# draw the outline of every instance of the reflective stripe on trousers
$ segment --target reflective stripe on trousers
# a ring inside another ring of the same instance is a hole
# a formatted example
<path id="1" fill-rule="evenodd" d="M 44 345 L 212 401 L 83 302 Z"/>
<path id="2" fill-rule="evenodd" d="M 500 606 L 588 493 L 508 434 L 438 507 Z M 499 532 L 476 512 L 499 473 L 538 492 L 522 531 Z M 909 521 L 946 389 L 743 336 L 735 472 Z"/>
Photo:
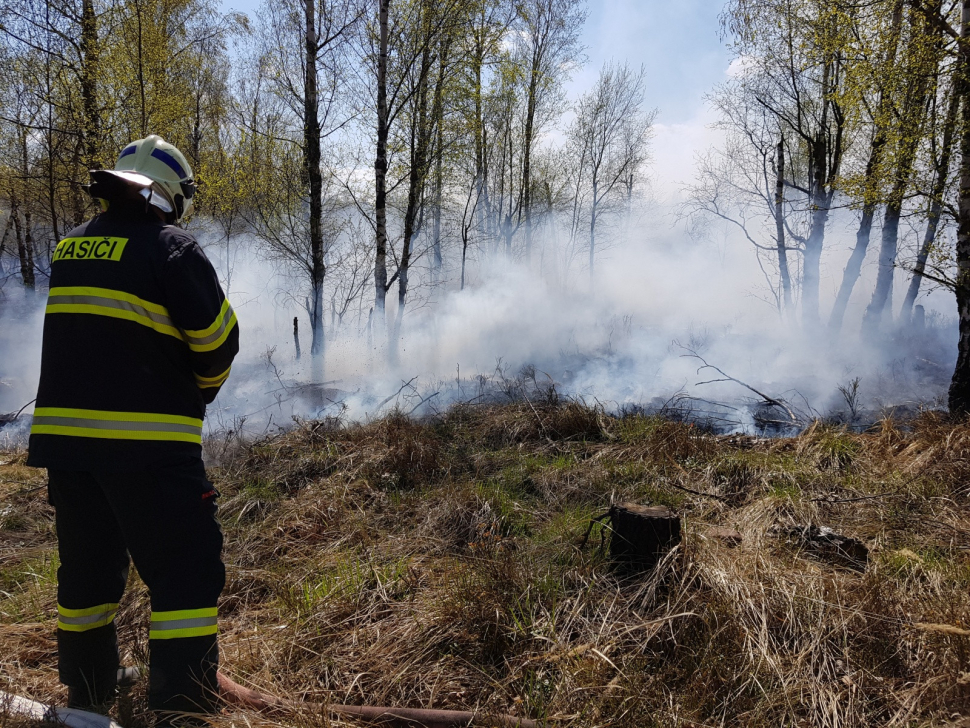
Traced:
<path id="1" fill-rule="evenodd" d="M 44 434 L 113 439 L 169 441 L 179 441 L 200 444 L 203 424 L 201 419 L 175 415 L 135 412 L 121 412 L 51 407 L 39 407 L 34 410 L 31 434 Z"/>
<path id="2" fill-rule="evenodd" d="M 208 608 L 159 612 L 152 612 L 149 639 L 169 639 L 195 637 L 217 634 L 217 607 Z"/>
<path id="3" fill-rule="evenodd" d="M 118 603 L 108 603 L 82 609 L 69 609 L 58 604 L 58 628 L 69 632 L 83 632 L 108 625 L 114 620 L 118 607 Z"/>

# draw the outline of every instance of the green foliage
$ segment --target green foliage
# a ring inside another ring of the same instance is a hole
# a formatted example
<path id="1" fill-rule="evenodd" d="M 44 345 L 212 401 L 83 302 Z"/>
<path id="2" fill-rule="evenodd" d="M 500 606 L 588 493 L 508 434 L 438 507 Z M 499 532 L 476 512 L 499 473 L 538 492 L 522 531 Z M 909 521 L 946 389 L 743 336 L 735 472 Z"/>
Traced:
<path id="1" fill-rule="evenodd" d="M 21 222 L 41 270 L 47 266 L 46 251 L 53 250 L 59 236 L 91 214 L 94 209 L 82 188 L 90 168 L 111 167 L 122 148 L 129 142 L 155 132 L 180 147 L 196 171 L 206 175 L 219 154 L 228 120 L 227 39 L 241 27 L 234 16 L 221 16 L 213 0 L 83 0 L 79 7 L 15 0 L 0 11 L 0 81 L 2 116 L 0 123 L 0 198 L 12 207 L 11 214 Z M 198 209 L 206 211 L 205 188 L 198 198 Z M 43 120 L 45 133 L 36 134 Z"/>

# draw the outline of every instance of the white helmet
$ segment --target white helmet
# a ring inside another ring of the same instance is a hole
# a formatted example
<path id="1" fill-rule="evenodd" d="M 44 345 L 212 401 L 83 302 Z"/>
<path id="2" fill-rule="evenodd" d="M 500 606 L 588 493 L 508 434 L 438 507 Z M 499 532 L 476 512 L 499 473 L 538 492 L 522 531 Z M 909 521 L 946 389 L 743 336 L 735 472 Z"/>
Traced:
<path id="1" fill-rule="evenodd" d="M 152 181 L 150 203 L 168 213 L 174 213 L 176 221 L 191 213 L 193 206 L 192 199 L 197 188 L 193 176 L 191 168 L 183 154 L 173 145 L 164 141 L 159 135 L 151 135 L 146 138 L 134 141 L 124 148 L 119 156 L 114 168 L 116 172 L 126 172 L 144 176 Z M 131 175 L 117 175 L 127 178 Z"/>

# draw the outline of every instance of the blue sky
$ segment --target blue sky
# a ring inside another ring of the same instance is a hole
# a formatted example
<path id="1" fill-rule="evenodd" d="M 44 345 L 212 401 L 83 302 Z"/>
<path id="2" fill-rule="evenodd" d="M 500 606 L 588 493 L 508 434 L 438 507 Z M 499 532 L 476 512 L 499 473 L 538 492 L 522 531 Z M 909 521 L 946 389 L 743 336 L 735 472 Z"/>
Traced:
<path id="1" fill-rule="evenodd" d="M 689 181 L 693 174 L 695 153 L 713 143 L 715 137 L 709 126 L 714 120 L 703 98 L 716 84 L 725 80 L 732 55 L 719 36 L 719 15 L 723 6 L 723 0 L 591 0 L 584 35 L 588 63 L 574 76 L 569 88 L 570 97 L 574 98 L 591 85 L 603 64 L 611 60 L 645 68 L 647 106 L 659 108 L 655 131 L 651 176 L 661 197 L 670 198 L 682 183 Z"/>
<path id="2" fill-rule="evenodd" d="M 694 153 L 710 144 L 714 137 L 707 127 L 713 119 L 705 107 L 704 96 L 717 83 L 724 80 L 732 55 L 719 37 L 718 17 L 723 5 L 721 0 L 588 0 L 589 15 L 583 34 L 587 64 L 575 73 L 567 88 L 570 99 L 574 99 L 592 84 L 604 63 L 611 60 L 645 67 L 647 106 L 659 108 L 653 151 L 654 155 L 653 176 L 660 186 L 668 190 L 692 177 Z M 252 12 L 260 4 L 259 0 L 223 0 L 223 8 Z"/>
<path id="3" fill-rule="evenodd" d="M 720 42 L 718 16 L 722 6 L 721 1 L 701 0 L 595 0 L 589 3 L 589 14 L 584 35 L 589 62 L 583 70 L 575 75 L 572 91 L 576 92 L 590 85 L 605 61 L 626 61 L 632 66 L 645 65 L 648 104 L 659 107 L 662 121 L 672 124 L 688 122 L 697 115 L 704 94 L 716 83 L 724 79 L 730 60 L 729 50 Z"/>

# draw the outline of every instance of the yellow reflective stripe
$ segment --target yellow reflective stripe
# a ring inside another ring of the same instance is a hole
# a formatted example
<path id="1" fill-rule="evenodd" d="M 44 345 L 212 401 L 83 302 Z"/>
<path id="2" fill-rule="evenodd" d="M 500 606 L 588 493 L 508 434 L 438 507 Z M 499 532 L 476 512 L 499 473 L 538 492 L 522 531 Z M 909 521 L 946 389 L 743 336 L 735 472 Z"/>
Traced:
<path id="1" fill-rule="evenodd" d="M 224 299 L 221 308 L 214 321 L 207 328 L 200 330 L 185 330 L 185 333 L 190 337 L 199 339 L 207 337 L 216 332 L 220 327 L 226 316 L 227 311 L 231 308 L 228 299 Z"/>
<path id="2" fill-rule="evenodd" d="M 218 634 L 217 617 L 218 611 L 217 607 L 207 608 L 161 612 L 152 612 L 149 639 L 171 639 L 204 636 Z"/>
<path id="3" fill-rule="evenodd" d="M 41 407 L 34 410 L 31 433 L 110 439 L 177 441 L 201 444 L 202 420 L 185 416 L 136 412 L 121 412 L 66 408 Z"/>
<path id="4" fill-rule="evenodd" d="M 148 431 L 116 431 L 40 424 L 31 426 L 31 434 L 46 435 L 57 435 L 106 439 L 150 441 L 177 441 L 197 444 L 201 444 L 201 435 L 195 435 L 184 433 L 171 433 Z"/>
<path id="5" fill-rule="evenodd" d="M 102 627 L 112 623 L 116 614 L 112 613 L 108 618 L 94 623 L 83 625 L 79 625 L 71 624 L 59 619 L 57 624 L 57 628 L 63 631 L 76 632 L 83 632 Z"/>
<path id="6" fill-rule="evenodd" d="M 69 609 L 57 604 L 58 615 L 65 617 L 84 617 L 89 616 L 107 611 L 117 610 L 119 605 L 116 603 L 109 603 L 82 609 Z"/>
<path id="7" fill-rule="evenodd" d="M 149 633 L 149 638 L 154 640 L 163 639 L 170 639 L 196 637 L 218 634 L 218 628 L 215 624 L 206 626 L 167 630 L 160 630 L 152 629 Z"/>
<path id="8" fill-rule="evenodd" d="M 182 339 L 181 333 L 177 328 L 164 325 L 133 312 L 110 307 L 86 304 L 48 304 L 44 313 L 51 314 L 66 313 L 99 315 L 126 320 L 141 324 L 153 329 L 159 333 Z"/>
<path id="9" fill-rule="evenodd" d="M 183 330 L 184 337 L 191 350 L 197 352 L 205 352 L 214 350 L 220 347 L 226 340 L 233 327 L 237 324 L 236 316 L 229 303 L 228 299 L 225 299 L 214 322 L 204 330 Z"/>
<path id="10" fill-rule="evenodd" d="M 210 608 L 204 608 L 184 610 L 168 611 L 156 611 L 151 614 L 151 622 L 164 622 L 207 617 L 214 617 L 218 615 L 218 607 L 212 607 Z"/>
<path id="11" fill-rule="evenodd" d="M 59 617 L 57 625 L 60 630 L 75 632 L 82 632 L 108 625 L 113 621 L 118 607 L 118 603 L 110 603 L 82 609 L 68 609 L 58 604 L 58 613 Z"/>
<path id="12" fill-rule="evenodd" d="M 221 374 L 214 377 L 202 377 L 201 375 L 195 374 L 194 375 L 198 388 L 206 388 L 219 387 L 228 379 L 231 369 L 231 367 Z"/>
<path id="13" fill-rule="evenodd" d="M 137 412 L 104 411 L 98 410 L 51 407 L 40 407 L 35 409 L 34 415 L 51 416 L 76 417 L 98 420 L 178 424 L 201 427 L 203 423 L 201 419 L 178 415 Z"/>
<path id="14" fill-rule="evenodd" d="M 133 303 L 149 311 L 168 317 L 169 313 L 165 306 L 148 301 L 122 291 L 95 287 L 60 287 L 50 288 L 49 296 L 94 296 Z"/>
<path id="15" fill-rule="evenodd" d="M 182 339 L 182 333 L 175 325 L 165 307 L 124 292 L 105 288 L 75 286 L 77 287 L 55 287 L 50 290 L 46 312 L 50 314 L 65 313 L 99 315 L 131 321 L 153 329 L 160 333 Z"/>

